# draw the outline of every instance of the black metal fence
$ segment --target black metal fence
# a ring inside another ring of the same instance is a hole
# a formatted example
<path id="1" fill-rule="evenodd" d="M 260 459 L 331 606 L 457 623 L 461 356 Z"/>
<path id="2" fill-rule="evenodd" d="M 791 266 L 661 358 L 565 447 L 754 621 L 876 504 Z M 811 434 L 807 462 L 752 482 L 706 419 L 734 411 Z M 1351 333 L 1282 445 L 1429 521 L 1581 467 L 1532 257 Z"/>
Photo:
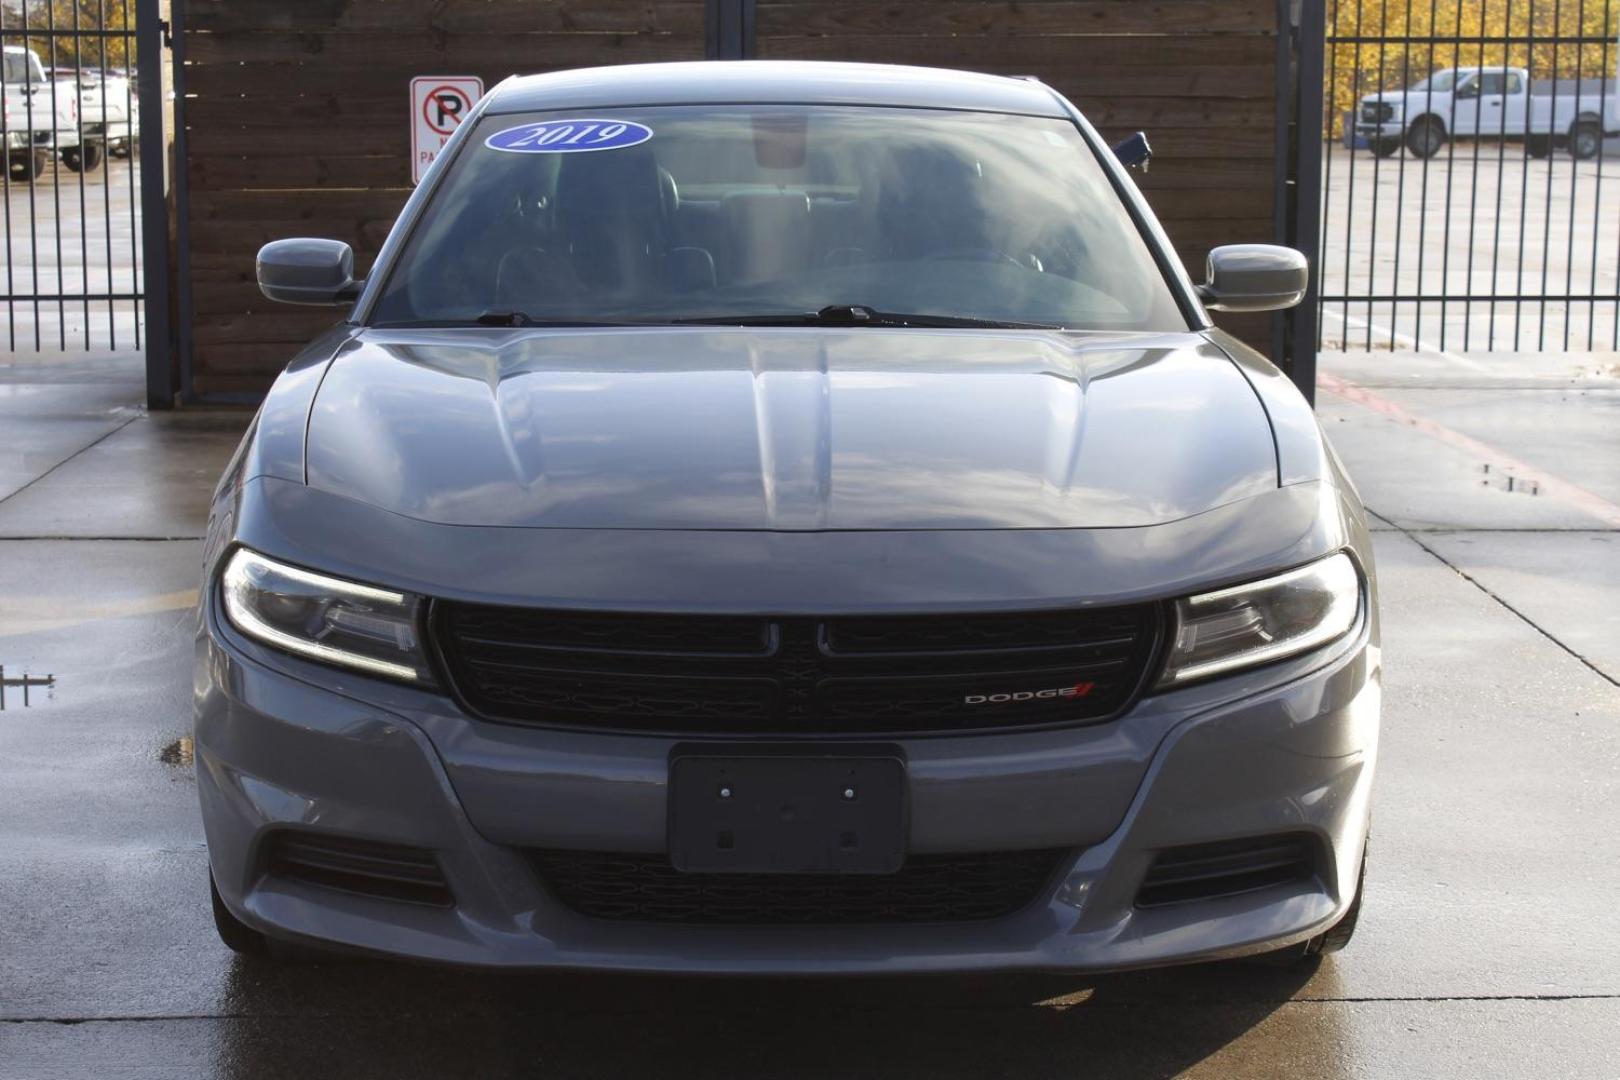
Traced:
<path id="1" fill-rule="evenodd" d="M 1620 140 L 1620 94 L 1614 0 L 1331 0 L 1327 9 L 1325 135 L 1322 202 L 1320 341 L 1325 349 L 1610 350 L 1620 345 Z"/>
<path id="2" fill-rule="evenodd" d="M 0 226 L 4 231 L 4 270 L 0 293 L 7 317 L 3 343 L 10 350 L 44 350 L 140 348 L 142 344 L 141 173 L 138 149 L 141 125 L 135 66 L 137 48 L 134 0 L 0 0 L 0 40 L 4 46 L 4 79 L 0 86 L 0 142 L 6 153 Z"/>

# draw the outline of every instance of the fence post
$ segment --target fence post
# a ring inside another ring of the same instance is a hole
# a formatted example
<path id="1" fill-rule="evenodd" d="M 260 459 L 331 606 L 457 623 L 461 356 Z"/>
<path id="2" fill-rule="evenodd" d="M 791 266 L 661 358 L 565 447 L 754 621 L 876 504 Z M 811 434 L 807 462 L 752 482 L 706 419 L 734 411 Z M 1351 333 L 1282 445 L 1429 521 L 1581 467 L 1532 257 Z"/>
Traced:
<path id="1" fill-rule="evenodd" d="M 164 38 L 166 27 L 161 17 L 160 0 L 136 0 L 136 26 L 140 141 L 143 295 L 144 319 L 147 333 L 145 361 L 147 406 L 151 409 L 172 409 L 174 402 L 174 373 L 169 281 L 170 253 L 165 173 L 168 159 L 163 86 Z"/>
<path id="2" fill-rule="evenodd" d="M 1325 0 L 1298 0 L 1294 32 L 1295 38 L 1294 117 L 1291 246 L 1306 254 L 1309 265 L 1309 283 L 1303 302 L 1287 313 L 1288 373 L 1303 395 L 1314 404 L 1317 366 L 1319 307 L 1321 276 L 1321 222 L 1325 32 Z"/>
<path id="3" fill-rule="evenodd" d="M 705 34 L 706 58 L 711 59 L 735 60 L 753 58 L 755 39 L 754 23 L 756 0 L 707 0 L 705 12 Z"/>

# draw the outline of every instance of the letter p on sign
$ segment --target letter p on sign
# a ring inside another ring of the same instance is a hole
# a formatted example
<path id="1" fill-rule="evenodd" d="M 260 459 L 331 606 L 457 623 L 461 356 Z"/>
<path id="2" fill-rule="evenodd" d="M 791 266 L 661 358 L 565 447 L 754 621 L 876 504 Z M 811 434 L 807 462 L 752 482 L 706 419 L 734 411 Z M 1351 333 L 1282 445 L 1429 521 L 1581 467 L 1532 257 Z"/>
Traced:
<path id="1" fill-rule="evenodd" d="M 445 143 L 483 94 L 482 80 L 476 77 L 458 76 L 419 76 L 411 80 L 412 151 L 412 184 L 419 183 Z"/>

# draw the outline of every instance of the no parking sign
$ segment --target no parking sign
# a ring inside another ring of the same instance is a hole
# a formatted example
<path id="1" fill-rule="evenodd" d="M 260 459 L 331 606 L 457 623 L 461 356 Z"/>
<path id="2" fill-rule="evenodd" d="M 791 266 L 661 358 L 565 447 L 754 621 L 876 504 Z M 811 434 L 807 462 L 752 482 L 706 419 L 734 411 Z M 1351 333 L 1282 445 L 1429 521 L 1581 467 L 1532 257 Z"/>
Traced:
<path id="1" fill-rule="evenodd" d="M 418 183 L 454 130 L 470 112 L 474 104 L 484 93 L 481 78 L 462 76 L 419 76 L 411 79 L 412 155 L 412 183 Z"/>

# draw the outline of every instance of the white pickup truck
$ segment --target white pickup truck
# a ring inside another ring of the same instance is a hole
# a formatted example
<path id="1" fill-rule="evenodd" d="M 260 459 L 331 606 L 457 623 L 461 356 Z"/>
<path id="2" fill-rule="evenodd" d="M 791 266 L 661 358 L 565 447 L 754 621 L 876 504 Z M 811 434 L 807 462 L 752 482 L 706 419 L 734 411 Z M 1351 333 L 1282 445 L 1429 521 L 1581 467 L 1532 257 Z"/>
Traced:
<path id="1" fill-rule="evenodd" d="M 1543 158 L 1555 147 L 1566 149 L 1573 158 L 1586 161 L 1601 152 L 1604 135 L 1620 134 L 1620 79 L 1540 80 L 1532 84 L 1527 69 L 1515 67 L 1460 67 L 1440 70 L 1404 90 L 1385 90 L 1363 96 L 1355 113 L 1355 131 L 1378 156 L 1391 156 L 1404 148 L 1416 158 L 1429 158 L 1440 152 L 1449 140 L 1483 138 L 1522 141 L 1528 154 Z"/>
<path id="2" fill-rule="evenodd" d="M 10 179 L 32 181 L 41 175 L 56 156 L 72 171 L 85 171 L 98 167 L 107 151 L 127 153 L 138 136 L 136 111 L 131 108 L 123 79 L 82 72 L 65 77 L 48 78 L 36 53 L 21 46 L 5 45 L 3 51 L 3 76 L 0 80 L 0 125 Z"/>

